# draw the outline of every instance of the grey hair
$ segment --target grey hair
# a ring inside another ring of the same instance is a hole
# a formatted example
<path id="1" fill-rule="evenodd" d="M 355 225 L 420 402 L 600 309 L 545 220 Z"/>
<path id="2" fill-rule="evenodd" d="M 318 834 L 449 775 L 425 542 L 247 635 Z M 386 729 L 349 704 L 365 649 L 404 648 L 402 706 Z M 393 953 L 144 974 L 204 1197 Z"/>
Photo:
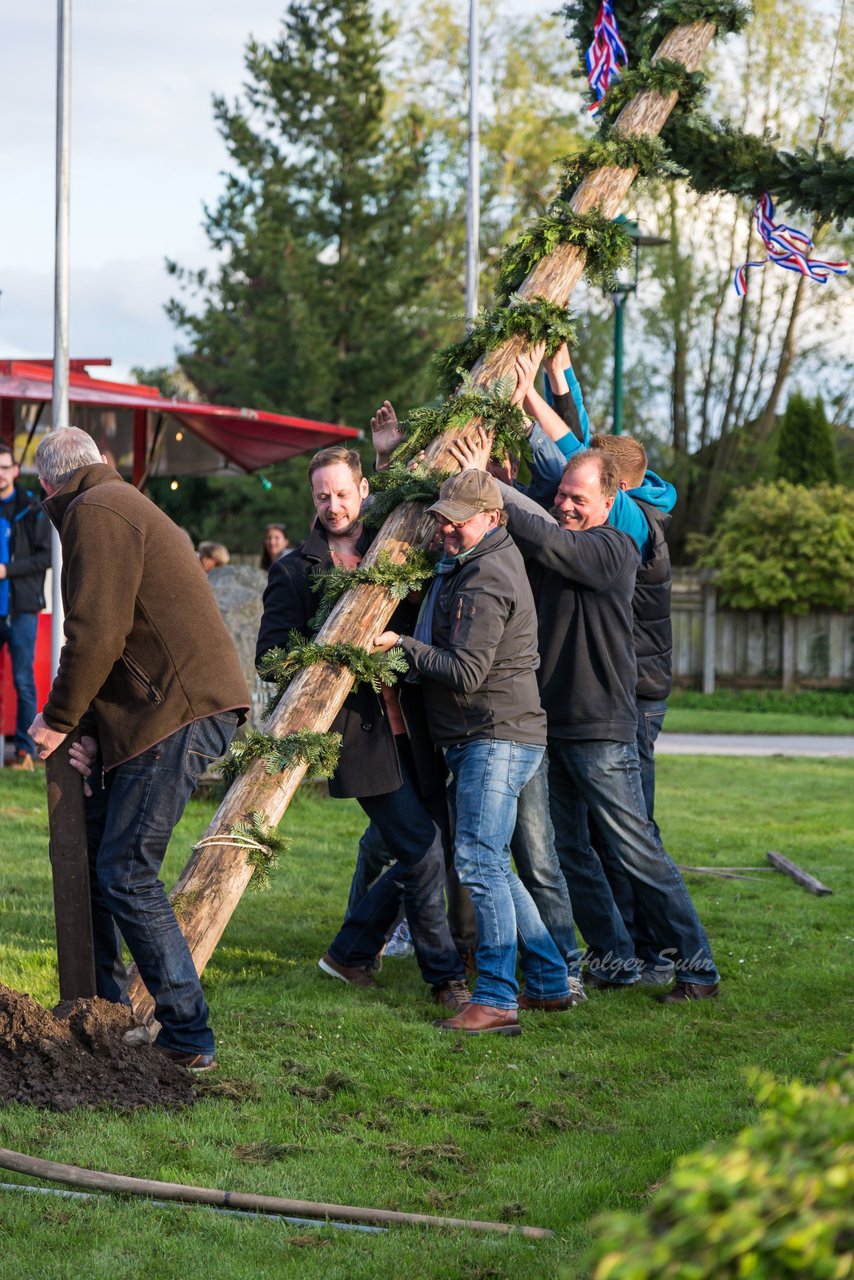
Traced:
<path id="1" fill-rule="evenodd" d="M 40 477 L 54 487 L 60 487 L 80 468 L 104 461 L 92 436 L 77 427 L 65 427 L 50 431 L 39 443 L 35 456 L 36 467 Z"/>

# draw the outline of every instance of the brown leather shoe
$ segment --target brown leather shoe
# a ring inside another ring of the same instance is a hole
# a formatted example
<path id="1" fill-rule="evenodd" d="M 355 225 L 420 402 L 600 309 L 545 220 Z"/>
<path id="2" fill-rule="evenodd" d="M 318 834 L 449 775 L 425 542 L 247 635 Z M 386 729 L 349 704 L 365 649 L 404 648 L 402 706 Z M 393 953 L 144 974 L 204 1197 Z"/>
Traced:
<path id="1" fill-rule="evenodd" d="M 715 998 L 719 995 L 719 984 L 698 984 L 681 981 L 677 981 L 670 991 L 656 997 L 658 1002 L 664 1004 L 673 1004 L 682 1002 Z"/>
<path id="2" fill-rule="evenodd" d="M 351 967 L 340 964 L 327 952 L 318 962 L 318 967 L 327 975 L 349 984 L 365 988 L 376 987 L 376 983 L 369 968 L 365 967 Z"/>
<path id="3" fill-rule="evenodd" d="M 455 1013 L 461 1012 L 471 1001 L 471 994 L 464 980 L 452 980 L 443 986 L 433 990 L 433 998 L 449 1010 Z"/>
<path id="4" fill-rule="evenodd" d="M 518 1020 L 518 1013 L 516 1009 L 503 1009 L 470 1002 L 461 1012 L 451 1019 L 434 1021 L 433 1025 L 441 1030 L 472 1035 L 488 1033 L 494 1033 L 506 1035 L 519 1035 L 522 1030 Z"/>
<path id="5" fill-rule="evenodd" d="M 14 761 L 8 766 L 11 771 L 34 772 L 36 763 L 34 757 L 26 752 L 21 751 L 16 753 Z"/>

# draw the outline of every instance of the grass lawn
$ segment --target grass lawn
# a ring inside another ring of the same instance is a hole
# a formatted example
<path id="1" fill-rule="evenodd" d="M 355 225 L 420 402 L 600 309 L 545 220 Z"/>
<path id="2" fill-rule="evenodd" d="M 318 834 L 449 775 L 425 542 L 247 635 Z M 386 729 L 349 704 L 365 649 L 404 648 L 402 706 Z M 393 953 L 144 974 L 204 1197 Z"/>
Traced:
<path id="1" fill-rule="evenodd" d="M 850 978 L 854 762 L 841 761 L 663 758 L 659 762 L 659 820 L 676 860 L 701 865 L 760 864 L 768 847 L 777 848 L 834 888 L 834 897 L 815 898 L 782 875 L 762 875 L 761 881 L 689 880 L 726 983 L 722 1000 L 686 1007 L 657 1007 L 647 990 L 592 995 L 587 1005 L 563 1015 L 524 1014 L 525 1034 L 516 1039 L 441 1037 L 429 1024 L 435 1014 L 412 960 L 386 962 L 377 992 L 349 989 L 319 975 L 315 964 L 339 923 L 363 819 L 357 806 L 308 793 L 298 796 L 283 823 L 294 844 L 267 894 L 246 894 L 204 976 L 218 1038 L 219 1078 L 201 1102 L 185 1112 L 51 1114 L 15 1105 L 0 1111 L 0 1145 L 47 1158 L 138 1176 L 299 1198 L 549 1225 L 558 1235 L 545 1242 L 400 1228 L 383 1235 L 308 1228 L 121 1199 L 71 1200 L 0 1190 L 0 1277 L 34 1279 L 253 1280 L 257 1277 L 538 1279 L 575 1272 L 595 1214 L 610 1208 L 637 1209 L 680 1154 L 739 1130 L 756 1115 L 744 1069 L 755 1066 L 812 1080 L 822 1059 L 849 1047 L 854 1002 Z M 51 1006 L 57 998 L 44 794 L 40 778 L 0 774 L 0 980 Z M 192 803 L 173 843 L 163 877 L 171 883 L 213 811 L 210 802 Z M 23 1181 L 0 1170 L 2 1182 Z"/>
<path id="2" fill-rule="evenodd" d="M 696 691 L 676 689 L 669 699 L 665 731 L 686 733 L 840 735 L 854 735 L 854 694 L 844 690 L 801 690 L 789 694 L 776 690 L 720 690 L 709 696 Z"/>

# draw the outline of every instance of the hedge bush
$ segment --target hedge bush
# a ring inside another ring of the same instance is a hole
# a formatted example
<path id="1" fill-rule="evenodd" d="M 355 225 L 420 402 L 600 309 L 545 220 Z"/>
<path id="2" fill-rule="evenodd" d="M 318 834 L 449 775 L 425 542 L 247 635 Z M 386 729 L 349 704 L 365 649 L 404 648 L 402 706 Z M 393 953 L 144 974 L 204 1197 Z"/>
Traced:
<path id="1" fill-rule="evenodd" d="M 744 1130 L 729 1146 L 714 1145 L 680 1160 L 643 1215 L 615 1214 L 597 1221 L 599 1239 L 585 1261 L 595 1280 L 844 1280 L 854 1273 L 854 1055 L 826 1068 L 823 1082 L 815 1088 L 797 1082 L 783 1083 L 755 1072 L 758 1100 L 767 1107 L 756 1125 Z"/>
<path id="2" fill-rule="evenodd" d="M 718 590 L 723 604 L 742 609 L 778 609 L 791 614 L 807 614 L 813 607 L 845 611 L 854 606 L 854 492 L 839 486 L 822 485 L 810 488 L 781 481 L 738 491 L 720 520 L 714 536 L 693 542 L 698 566 L 716 570 Z"/>

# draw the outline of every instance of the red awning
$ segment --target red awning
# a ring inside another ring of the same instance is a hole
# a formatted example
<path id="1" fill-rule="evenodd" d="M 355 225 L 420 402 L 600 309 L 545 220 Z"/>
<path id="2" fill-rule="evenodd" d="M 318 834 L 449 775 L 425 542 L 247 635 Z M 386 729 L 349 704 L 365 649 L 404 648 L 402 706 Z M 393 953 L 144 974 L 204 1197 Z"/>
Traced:
<path id="1" fill-rule="evenodd" d="M 80 410 L 80 424 L 102 443 L 92 423 L 99 427 L 120 469 L 134 475 L 204 474 L 233 467 L 249 472 L 337 442 L 358 438 L 361 434 L 353 428 L 247 408 L 233 408 L 163 397 L 155 388 L 111 382 L 91 377 L 84 366 L 110 363 L 104 360 L 90 361 L 72 360 L 69 378 L 69 402 Z M 0 360 L 0 423 L 3 439 L 24 448 L 34 412 L 22 413 L 22 406 L 52 401 L 52 361 Z M 218 460 L 203 449 L 181 450 L 185 430 L 219 456 Z M 25 463 L 31 462 L 33 452 L 28 449 Z M 38 431 L 45 429 L 40 417 Z"/>

